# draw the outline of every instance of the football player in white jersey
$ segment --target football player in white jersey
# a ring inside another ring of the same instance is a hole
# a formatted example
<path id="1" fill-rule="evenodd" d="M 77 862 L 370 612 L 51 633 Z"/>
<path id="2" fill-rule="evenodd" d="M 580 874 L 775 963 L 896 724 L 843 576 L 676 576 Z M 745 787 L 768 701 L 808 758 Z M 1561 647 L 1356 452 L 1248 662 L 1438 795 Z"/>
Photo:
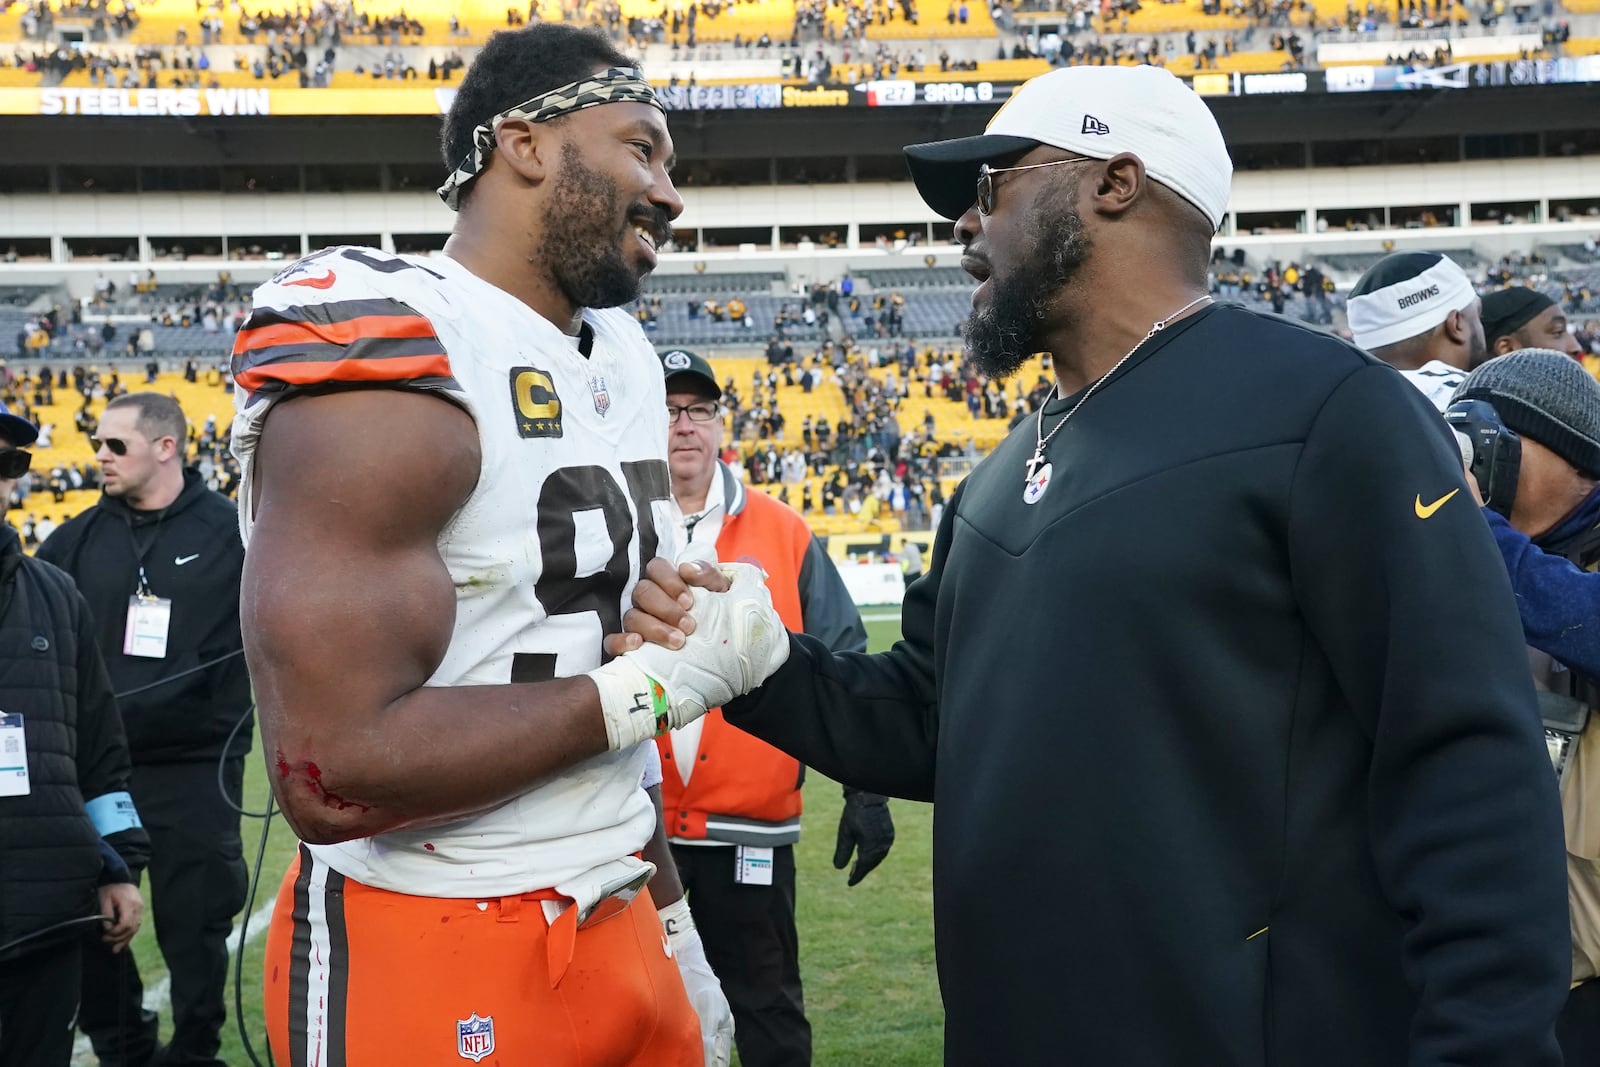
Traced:
<path id="1" fill-rule="evenodd" d="M 1352 288 L 1346 308 L 1355 344 L 1397 369 L 1442 412 L 1450 403 L 1453 394 L 1469 372 L 1490 358 L 1481 319 L 1481 301 L 1464 271 L 1445 255 L 1429 252 L 1392 253 L 1370 268 Z"/>
<path id="2" fill-rule="evenodd" d="M 304 844 L 282 887 L 267 942 L 266 1009 L 272 1052 L 284 1065 L 476 1062 L 693 1067 L 712 1062 L 720 1018 L 697 1019 L 680 976 L 714 987 L 690 991 L 712 1017 L 721 998 L 691 929 L 667 936 L 643 888 L 654 868 L 639 853 L 664 853 L 654 806 L 640 786 L 657 736 L 763 679 L 788 653 L 783 630 L 754 567 L 685 570 L 721 597 L 676 585 L 671 652 L 620 633 L 631 588 L 645 572 L 678 577 L 661 559 L 668 493 L 664 390 L 651 347 L 626 311 L 683 205 L 671 182 L 672 142 L 651 88 L 603 36 L 559 24 L 494 35 L 463 81 L 445 125 L 446 203 L 460 214 L 442 258 L 406 258 L 362 248 L 329 248 L 263 284 L 234 349 L 243 528 L 248 546 L 242 601 L 245 638 L 276 797 Z"/>

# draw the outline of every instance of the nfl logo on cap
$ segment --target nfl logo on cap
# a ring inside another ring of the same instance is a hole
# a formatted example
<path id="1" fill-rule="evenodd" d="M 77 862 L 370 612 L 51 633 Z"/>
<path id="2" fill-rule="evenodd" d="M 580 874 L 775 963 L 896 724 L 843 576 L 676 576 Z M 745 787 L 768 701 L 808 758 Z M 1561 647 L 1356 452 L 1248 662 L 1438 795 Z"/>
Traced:
<path id="1" fill-rule="evenodd" d="M 689 353 L 679 350 L 666 353 L 663 357 L 663 366 L 670 371 L 680 371 L 690 368 L 691 360 Z"/>
<path id="2" fill-rule="evenodd" d="M 467 1019 L 457 1021 L 458 1053 L 462 1058 L 478 1062 L 482 1060 L 495 1050 L 494 1022 L 492 1017 L 481 1017 L 475 1012 Z"/>

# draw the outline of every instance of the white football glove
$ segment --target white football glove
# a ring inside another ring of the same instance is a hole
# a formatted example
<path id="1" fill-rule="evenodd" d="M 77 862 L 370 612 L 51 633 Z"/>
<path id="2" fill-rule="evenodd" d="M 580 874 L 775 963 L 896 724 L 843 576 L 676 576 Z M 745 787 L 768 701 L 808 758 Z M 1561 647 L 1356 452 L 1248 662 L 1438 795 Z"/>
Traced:
<path id="1" fill-rule="evenodd" d="M 676 652 L 651 643 L 629 652 L 588 674 L 599 691 L 610 747 L 619 751 L 682 726 L 761 684 L 786 661 L 789 651 L 788 633 L 773 606 L 760 568 L 738 563 L 719 565 L 731 588 L 720 594 L 693 587 L 695 630 Z"/>
<path id="2" fill-rule="evenodd" d="M 708 961 L 686 900 L 682 898 L 658 911 L 689 997 L 700 1023 L 706 1067 L 727 1067 L 731 1063 L 734 1023 L 730 1006 Z"/>

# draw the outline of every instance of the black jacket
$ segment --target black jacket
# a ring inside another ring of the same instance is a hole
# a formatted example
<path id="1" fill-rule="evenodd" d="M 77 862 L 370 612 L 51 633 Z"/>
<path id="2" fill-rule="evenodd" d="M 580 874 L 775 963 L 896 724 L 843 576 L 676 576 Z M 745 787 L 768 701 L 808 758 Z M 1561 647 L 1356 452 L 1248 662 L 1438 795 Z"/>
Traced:
<path id="1" fill-rule="evenodd" d="M 144 764 L 218 758 L 227 743 L 229 755 L 242 755 L 251 747 L 251 723 L 240 723 L 252 704 L 243 654 L 228 655 L 240 651 L 239 596 L 243 556 L 235 506 L 225 497 L 206 488 L 195 471 L 189 470 L 180 496 L 163 511 L 135 511 L 119 498 L 103 495 L 97 505 L 60 526 L 40 548 L 37 555 L 71 574 L 93 611 L 98 638 L 122 713 L 134 762 Z M 153 595 L 173 601 L 166 658 L 130 657 L 122 653 L 129 602 L 138 585 L 139 545 Z M 229 657 L 199 671 L 194 668 L 220 657 Z"/>
<path id="2" fill-rule="evenodd" d="M 16 531 L 0 522 L 0 710 L 23 716 L 30 790 L 26 796 L 0 796 L 0 947 L 65 920 L 96 913 L 96 886 L 129 879 L 148 862 L 149 840 L 142 826 L 130 825 L 129 757 L 117 709 L 98 650 L 88 609 L 67 575 L 52 566 L 24 556 Z M 83 934 L 82 927 L 72 927 L 0 952 L 0 962 L 65 938 Z M 93 805 L 107 834 L 103 839 L 88 808 Z"/>
<path id="3" fill-rule="evenodd" d="M 851 786 L 936 802 L 933 889 L 950 1064 L 1072 1064 L 1116 1067 L 1546 1067 L 1560 1062 L 1552 1031 L 1571 977 L 1561 816 L 1506 571 L 1465 486 L 1459 456 L 1435 410 L 1395 372 L 1334 338 L 1269 315 L 1223 306 L 1192 315 L 1156 337 L 1085 403 L 1049 446 L 1053 477 L 1036 504 L 1024 503 L 1024 467 L 1036 444 L 1030 419 L 974 471 L 944 514 L 929 573 L 907 591 L 901 644 L 877 657 L 834 653 L 797 634 L 789 661 L 759 692 L 725 707 L 726 718 Z M 1047 407 L 1047 431 L 1076 399 Z"/>

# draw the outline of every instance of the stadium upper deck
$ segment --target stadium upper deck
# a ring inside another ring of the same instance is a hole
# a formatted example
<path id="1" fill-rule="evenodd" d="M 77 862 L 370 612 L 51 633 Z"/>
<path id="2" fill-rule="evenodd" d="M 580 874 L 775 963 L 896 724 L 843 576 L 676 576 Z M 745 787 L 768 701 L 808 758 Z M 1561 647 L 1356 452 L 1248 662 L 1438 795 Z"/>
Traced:
<path id="1" fill-rule="evenodd" d="M 526 7 L 489 0 L 368 0 L 312 4 L 279 10 L 213 2 L 200 6 L 184 0 L 145 0 L 136 4 L 110 0 L 74 3 L 63 0 L 37 0 L 31 3 L 11 3 L 0 17 L 0 40 L 34 37 L 42 26 L 81 32 L 89 39 L 113 37 L 132 45 L 256 43 L 278 33 L 297 34 L 299 30 L 338 32 L 342 42 L 356 44 L 449 46 L 483 41 L 491 32 L 535 20 L 591 22 L 620 30 L 646 30 L 663 42 L 684 44 L 759 40 L 763 35 L 781 43 L 808 29 L 829 38 L 993 37 L 997 29 L 988 7 L 973 0 L 949 0 L 948 9 L 919 13 L 918 0 L 654 0 L 535 0 Z"/>
<path id="2" fill-rule="evenodd" d="M 526 11 L 490 0 L 406 3 L 390 0 L 319 4 L 289 12 L 245 12 L 231 4 L 190 5 L 186 0 L 155 0 L 125 7 L 121 0 L 75 4 L 39 0 L 0 7 L 0 41 L 16 42 L 9 57 L 0 51 L 0 87 L 241 88 L 264 85 L 327 88 L 407 87 L 423 76 L 449 78 L 490 32 L 533 19 L 561 19 L 603 26 L 647 60 L 647 68 L 663 85 L 685 79 L 696 84 L 850 85 L 886 77 L 918 82 L 1019 82 L 1057 63 L 1158 63 L 1183 76 L 1203 72 L 1267 73 L 1396 59 L 1439 65 L 1456 60 L 1590 54 L 1600 49 L 1600 19 L 1582 13 L 1600 0 L 1578 0 L 1541 22 L 1499 0 L 1400 0 L 1358 8 L 1344 0 L 1181 0 L 1143 5 L 1137 0 L 1053 0 L 1041 11 L 965 0 L 894 0 L 536 0 Z"/>

